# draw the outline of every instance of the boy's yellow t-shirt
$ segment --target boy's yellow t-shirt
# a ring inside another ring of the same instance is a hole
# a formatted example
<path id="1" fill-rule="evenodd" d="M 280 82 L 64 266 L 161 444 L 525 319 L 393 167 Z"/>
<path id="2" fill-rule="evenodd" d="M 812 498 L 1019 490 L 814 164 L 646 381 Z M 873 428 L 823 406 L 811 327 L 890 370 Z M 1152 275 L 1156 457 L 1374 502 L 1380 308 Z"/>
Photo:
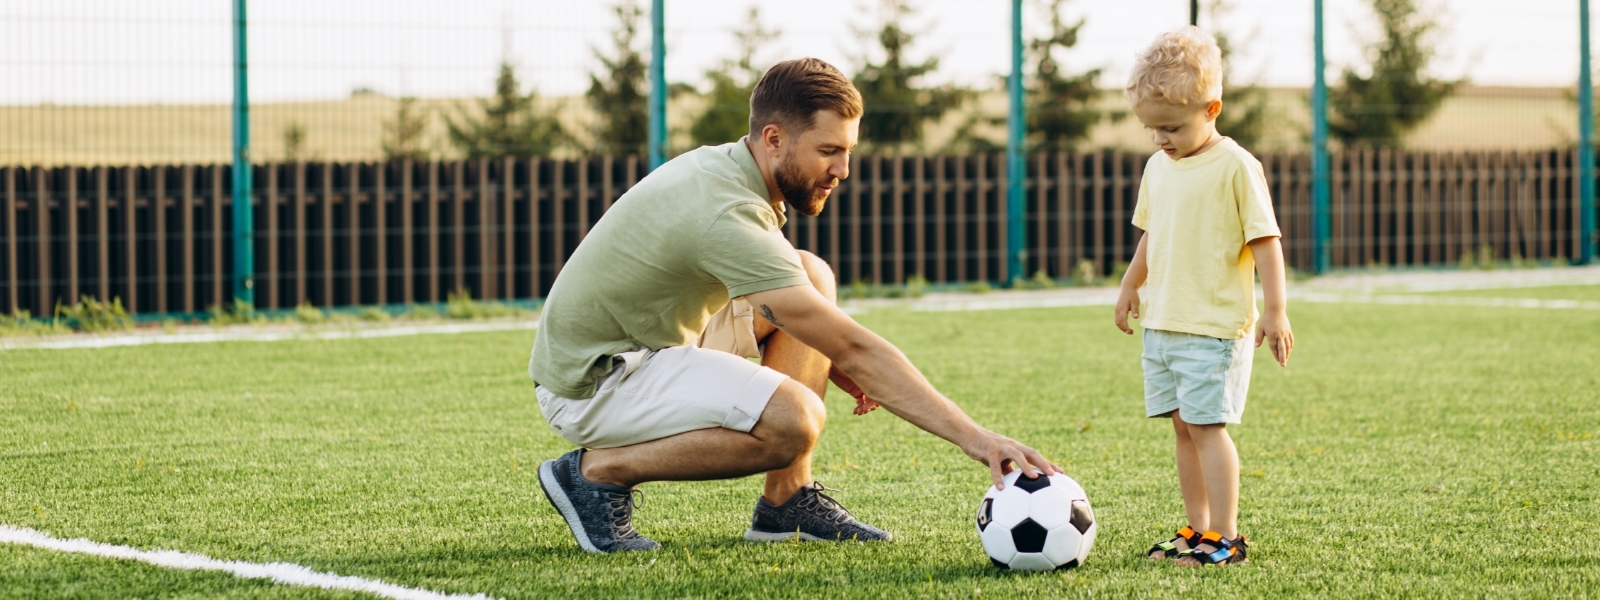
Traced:
<path id="1" fill-rule="evenodd" d="M 1255 261 L 1248 242 L 1267 237 L 1280 236 L 1261 162 L 1231 139 L 1225 138 L 1209 150 L 1196 156 L 1176 160 L 1158 151 L 1146 162 L 1132 224 L 1146 232 L 1148 276 L 1141 293 L 1141 321 L 1144 328 L 1195 334 L 1224 339 L 1240 339 L 1250 334 L 1257 317 L 1254 290 Z"/>

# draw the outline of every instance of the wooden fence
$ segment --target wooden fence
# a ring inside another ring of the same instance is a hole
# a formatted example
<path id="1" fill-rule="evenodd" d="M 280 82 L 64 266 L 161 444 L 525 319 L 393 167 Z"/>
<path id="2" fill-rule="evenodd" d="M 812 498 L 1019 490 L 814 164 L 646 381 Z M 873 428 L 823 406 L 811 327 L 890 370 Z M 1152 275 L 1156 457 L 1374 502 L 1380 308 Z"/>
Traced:
<path id="1" fill-rule="evenodd" d="M 647 171 L 635 157 L 566 160 L 504 159 L 422 163 L 274 164 L 257 166 L 254 175 L 256 294 L 258 308 L 438 302 L 460 288 L 484 299 L 533 298 L 545 294 L 564 261 L 605 210 Z M 130 312 L 193 313 L 228 299 L 232 263 L 229 167 L 212 166 L 0 168 L 0 309 L 48 315 L 55 304 L 86 296 L 121 299 Z M 1575 257 L 1580 239 L 1574 151 L 1424 153 L 1381 150 L 1334 155 L 1331 257 L 1333 267 L 1448 265 L 1487 246 L 1498 257 L 1542 259 Z M 1003 155 L 852 158 L 852 173 L 819 218 L 795 217 L 785 231 L 792 242 L 829 260 L 842 280 L 898 283 L 917 273 L 934 282 L 994 281 L 1003 273 L 1008 232 Z M 1140 232 L 1129 224 L 1146 155 L 1122 153 L 1050 154 L 1030 156 L 1026 199 L 1026 269 L 1061 278 L 1086 259 L 1104 274 L 1131 257 Z M 1311 268 L 1309 157 L 1305 154 L 1262 155 L 1290 265 Z"/>

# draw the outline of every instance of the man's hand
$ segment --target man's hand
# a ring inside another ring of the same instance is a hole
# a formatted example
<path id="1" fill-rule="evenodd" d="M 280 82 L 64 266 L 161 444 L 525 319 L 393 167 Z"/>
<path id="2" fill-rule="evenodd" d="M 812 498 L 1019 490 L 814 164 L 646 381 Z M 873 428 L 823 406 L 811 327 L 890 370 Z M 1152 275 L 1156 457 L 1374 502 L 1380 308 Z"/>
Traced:
<path id="1" fill-rule="evenodd" d="M 1128 320 L 1130 316 L 1135 319 L 1141 318 L 1139 312 L 1140 300 L 1137 288 L 1129 288 L 1126 284 L 1122 288 L 1115 306 L 1115 325 L 1126 334 L 1132 335 L 1134 331 L 1130 326 Z"/>
<path id="2" fill-rule="evenodd" d="M 993 484 L 999 489 L 1004 489 L 1003 476 L 1014 469 L 1024 469 L 1023 475 L 1032 478 L 1062 473 L 1062 470 L 1046 459 L 1037 451 L 1014 440 L 985 429 L 979 429 L 970 439 L 962 442 L 959 447 L 973 459 L 985 464 L 990 468 Z"/>
<path id="3" fill-rule="evenodd" d="M 856 416 L 864 415 L 876 409 L 880 406 L 877 402 L 868 397 L 852 379 L 845 374 L 835 365 L 830 365 L 829 378 L 835 385 L 855 399 L 857 404 L 853 411 Z"/>
<path id="4" fill-rule="evenodd" d="M 1260 347 L 1264 341 L 1268 342 L 1274 358 L 1282 367 L 1286 367 L 1294 342 L 1293 334 L 1286 313 L 1279 311 L 1265 313 L 1257 324 L 1257 332 L 1255 338 L 1255 346 Z"/>

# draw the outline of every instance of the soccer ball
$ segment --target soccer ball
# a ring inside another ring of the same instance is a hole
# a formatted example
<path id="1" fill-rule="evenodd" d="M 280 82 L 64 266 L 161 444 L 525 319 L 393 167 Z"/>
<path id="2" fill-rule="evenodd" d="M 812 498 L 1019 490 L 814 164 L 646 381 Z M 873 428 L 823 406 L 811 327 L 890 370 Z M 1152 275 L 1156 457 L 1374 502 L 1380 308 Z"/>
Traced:
<path id="1" fill-rule="evenodd" d="M 1097 527 L 1091 507 L 1082 486 L 1066 475 L 1041 476 L 1036 479 L 1021 478 L 1021 470 L 1016 470 L 1004 476 L 1005 490 L 990 488 L 980 503 L 976 517 L 976 526 L 985 551 L 995 566 L 1006 569 L 1035 570 L 1069 569 L 1080 565 L 1087 557 L 1094 543 Z"/>

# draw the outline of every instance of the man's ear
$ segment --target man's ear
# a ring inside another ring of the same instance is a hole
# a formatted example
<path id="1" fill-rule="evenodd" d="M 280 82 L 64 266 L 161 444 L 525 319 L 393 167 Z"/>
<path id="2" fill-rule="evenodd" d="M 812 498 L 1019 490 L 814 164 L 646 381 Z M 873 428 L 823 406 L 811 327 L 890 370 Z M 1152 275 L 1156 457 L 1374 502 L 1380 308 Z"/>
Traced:
<path id="1" fill-rule="evenodd" d="M 763 148 L 771 152 L 775 152 L 782 149 L 784 141 L 784 134 L 780 126 L 775 123 L 769 123 L 762 128 L 760 132 L 760 142 Z"/>
<path id="2" fill-rule="evenodd" d="M 1209 101 L 1206 112 L 1208 121 L 1217 119 L 1223 107 L 1223 102 L 1219 99 Z"/>

